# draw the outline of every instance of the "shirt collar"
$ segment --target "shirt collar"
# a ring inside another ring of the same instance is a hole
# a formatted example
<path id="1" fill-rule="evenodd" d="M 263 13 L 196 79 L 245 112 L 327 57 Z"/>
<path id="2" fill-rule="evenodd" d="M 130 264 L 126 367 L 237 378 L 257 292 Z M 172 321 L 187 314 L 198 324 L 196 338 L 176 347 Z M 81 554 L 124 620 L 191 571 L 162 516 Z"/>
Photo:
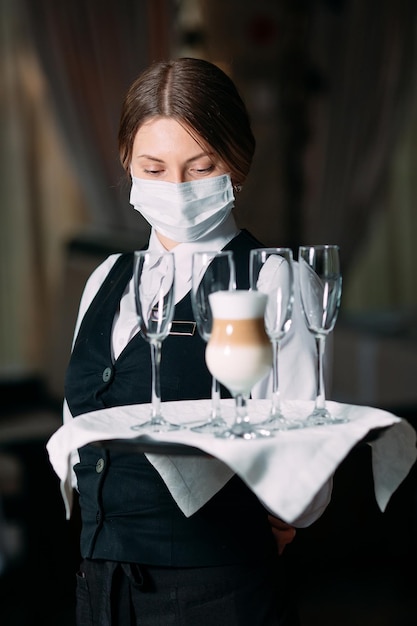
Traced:
<path id="1" fill-rule="evenodd" d="M 209 234 L 195 242 L 184 243 L 180 243 L 172 249 L 175 259 L 175 301 L 179 302 L 191 288 L 192 266 L 192 254 L 197 251 L 209 251 L 218 252 L 224 248 L 240 231 L 236 224 L 234 217 L 231 213 L 226 220 Z M 156 231 L 152 228 L 148 248 L 150 250 L 166 251 L 157 236 Z"/>

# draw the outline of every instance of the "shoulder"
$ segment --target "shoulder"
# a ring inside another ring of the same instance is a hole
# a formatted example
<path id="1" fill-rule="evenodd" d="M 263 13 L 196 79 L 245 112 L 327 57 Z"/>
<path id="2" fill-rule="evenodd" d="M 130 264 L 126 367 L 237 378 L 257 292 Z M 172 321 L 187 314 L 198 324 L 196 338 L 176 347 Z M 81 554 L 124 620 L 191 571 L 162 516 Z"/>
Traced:
<path id="1" fill-rule="evenodd" d="M 91 274 L 88 279 L 85 286 L 84 293 L 92 291 L 96 293 L 108 275 L 118 259 L 122 257 L 121 253 L 109 255 L 102 263 L 101 262 Z"/>
<path id="2" fill-rule="evenodd" d="M 118 259 L 122 257 L 122 254 L 119 253 L 108 256 L 103 262 L 102 261 L 90 275 L 85 284 L 81 297 L 76 324 L 75 326 L 74 339 L 77 334 L 84 315 L 98 291 L 113 268 Z"/>

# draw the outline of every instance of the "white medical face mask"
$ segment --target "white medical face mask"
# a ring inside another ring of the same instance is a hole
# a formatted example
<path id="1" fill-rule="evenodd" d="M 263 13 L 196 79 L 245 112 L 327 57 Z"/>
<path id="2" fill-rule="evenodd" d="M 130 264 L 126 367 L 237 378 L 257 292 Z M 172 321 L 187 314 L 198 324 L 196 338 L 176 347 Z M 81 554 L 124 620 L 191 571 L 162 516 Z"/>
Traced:
<path id="1" fill-rule="evenodd" d="M 230 176 L 226 174 L 206 179 L 181 183 L 164 182 L 138 178 L 132 176 L 132 187 L 130 197 L 130 202 L 133 206 L 148 222 L 157 232 L 178 243 L 196 241 L 212 231 L 228 217 L 234 205 L 234 196 Z"/>

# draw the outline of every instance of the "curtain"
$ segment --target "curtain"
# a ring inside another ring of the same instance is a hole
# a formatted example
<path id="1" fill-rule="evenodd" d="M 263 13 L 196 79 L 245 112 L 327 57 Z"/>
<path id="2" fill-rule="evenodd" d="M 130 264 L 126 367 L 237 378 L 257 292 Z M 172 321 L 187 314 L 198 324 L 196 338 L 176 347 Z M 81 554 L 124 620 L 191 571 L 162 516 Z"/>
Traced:
<path id="1" fill-rule="evenodd" d="M 138 74 L 152 61 L 170 54 L 170 21 L 172 10 L 168 0 L 150 0 L 143 2 L 132 0 L 72 0 L 68 2 L 57 2 L 53 0 L 24 0 L 30 28 L 42 66 L 48 81 L 50 95 L 66 148 L 85 195 L 93 231 L 115 234 L 119 231 L 141 233 L 148 228 L 134 215 L 128 201 L 128 190 L 118 158 L 117 135 L 121 103 L 127 88 Z"/>
<path id="2" fill-rule="evenodd" d="M 393 165 L 389 174 L 387 184 L 387 193 L 384 199 L 384 210 L 375 214 L 372 219 L 372 237 L 358 248 L 356 257 L 349 274 L 349 280 L 345 293 L 350 311 L 361 314 L 365 312 L 386 323 L 386 332 L 399 333 L 407 332 L 414 342 L 416 331 L 417 307 L 417 282 L 416 261 L 414 252 L 417 233 L 417 214 L 415 204 L 417 189 L 416 165 L 417 161 L 417 85 L 414 85 L 413 105 L 405 120 L 404 130 L 399 137 L 393 153 Z"/>
<path id="3" fill-rule="evenodd" d="M 340 244 L 344 270 L 348 270 L 365 241 L 369 240 L 376 215 L 387 210 L 390 173 L 393 163 L 393 155 L 412 103 L 416 69 L 414 52 L 417 4 L 412 0 L 393 1 L 383 0 L 377 3 L 350 0 L 344 1 L 315 2 L 312 14 L 308 47 L 311 66 L 315 76 L 315 91 L 311 91 L 308 108 L 310 135 L 304 155 L 305 193 L 302 208 L 302 239 L 307 242 L 335 242 Z"/>
<path id="4" fill-rule="evenodd" d="M 75 0 L 63 3 L 52 0 L 0 0 L 0 100 L 1 122 L 0 163 L 0 375 L 2 379 L 42 378 L 47 370 L 58 370 L 51 356 L 51 349 L 65 361 L 80 292 L 66 283 L 65 267 L 68 242 L 85 234 L 89 241 L 104 236 L 106 246 L 113 237 L 115 247 L 118 239 L 143 244 L 148 227 L 131 208 L 128 201 L 128 187 L 118 159 L 117 134 L 121 102 L 128 85 L 149 62 L 166 56 L 171 46 L 173 3 L 168 0 L 141 2 L 125 0 Z M 68 317 L 68 337 L 64 337 L 61 320 Z"/>
<path id="5" fill-rule="evenodd" d="M 344 274 L 351 268 L 362 245 L 371 235 L 376 216 L 387 210 L 389 173 L 393 165 L 393 153 L 399 137 L 404 130 L 412 104 L 416 70 L 414 50 L 417 4 L 414 0 L 367 2 L 360 0 L 284 0 L 255 3 L 232 0 L 226 5 L 208 0 L 203 2 L 206 18 L 203 36 L 210 59 L 223 64 L 237 82 L 248 103 L 257 140 L 257 149 L 252 171 L 239 200 L 238 214 L 242 223 L 254 231 L 263 242 L 269 245 L 288 245 L 295 250 L 302 243 L 340 243 Z"/>
<path id="6" fill-rule="evenodd" d="M 348 275 L 379 214 L 387 211 L 387 184 L 397 137 L 405 129 L 415 71 L 414 45 L 417 4 L 412 0 L 365 3 L 360 0 L 326 0 L 253 3 L 233 0 L 226 5 L 213 1 L 203 3 L 211 18 L 202 23 L 198 38 L 207 57 L 229 69 L 247 98 L 259 134 L 256 164 L 239 201 L 242 222 L 269 245 L 332 241 L 341 245 L 344 274 Z M 64 206 L 74 203 L 74 213 L 80 212 L 77 184 L 81 190 L 85 218 L 73 220 L 73 228 L 88 225 L 88 236 L 100 233 L 117 244 L 117 234 L 142 243 L 149 228 L 128 203 L 128 189 L 117 155 L 117 131 L 121 101 L 129 84 L 150 61 L 171 55 L 178 33 L 175 25 L 181 3 L 170 0 L 74 0 L 65 3 L 52 0 L 0 0 L 1 20 L 2 67 L 0 101 L 4 116 L 2 152 L 5 209 L 1 217 L 4 261 L 0 283 L 2 340 L 8 347 L 9 361 L 16 364 L 34 359 L 49 332 L 44 313 L 53 290 L 51 275 L 57 272 L 50 247 L 60 245 L 52 230 L 60 230 Z M 35 109 L 33 87 L 39 75 L 41 97 Z M 26 27 L 34 43 L 31 52 L 24 36 Z"/>
<path id="7" fill-rule="evenodd" d="M 247 88 L 255 111 L 263 100 L 269 100 L 269 117 L 257 125 L 263 129 L 259 150 L 263 158 L 255 163 L 255 176 L 262 176 L 262 170 L 269 172 L 268 181 L 276 193 L 269 192 L 264 179 L 253 182 L 240 213 L 253 225 L 255 197 L 260 194 L 262 231 L 268 233 L 265 224 L 283 221 L 281 243 L 337 242 L 341 245 L 343 266 L 347 270 L 363 241 L 368 237 L 375 213 L 384 210 L 392 153 L 410 104 L 415 71 L 414 45 L 417 4 L 412 0 L 382 0 L 377 5 L 356 0 L 317 0 L 297 3 L 285 0 L 258 8 L 249 3 L 231 2 L 226 12 L 220 3 L 202 2 L 209 17 L 207 30 L 199 34 L 214 44 L 206 46 L 207 52 L 216 61 L 237 70 L 239 84 Z M 127 200 L 127 188 L 120 185 L 121 175 L 116 146 L 120 103 L 125 90 L 140 69 L 155 58 L 169 55 L 175 35 L 175 6 L 167 0 L 140 2 L 133 0 L 74 0 L 70 3 L 57 3 L 52 0 L 25 0 L 38 51 L 49 80 L 51 97 L 74 167 L 85 192 L 93 226 L 115 233 L 117 229 L 129 232 L 148 228 L 132 211 Z M 272 176 L 268 162 L 283 169 Z M 272 86 L 266 94 L 259 91 L 268 82 Z M 274 154 L 271 137 L 277 146 Z M 285 206 L 276 206 L 277 198 Z"/>
<path id="8" fill-rule="evenodd" d="M 44 98 L 44 85 L 41 73 L 20 18 L 20 4 L 12 0 L 0 0 L 0 138 L 0 362 L 0 376 L 6 381 L 30 377 L 38 369 L 50 320 L 52 294 L 59 278 L 60 268 L 57 258 L 61 238 L 68 230 L 69 205 L 79 206 L 75 184 L 68 172 L 54 127 L 48 123 L 51 112 Z M 71 208 L 71 218 L 83 218 Z M 59 212 L 55 209 L 59 200 Z"/>

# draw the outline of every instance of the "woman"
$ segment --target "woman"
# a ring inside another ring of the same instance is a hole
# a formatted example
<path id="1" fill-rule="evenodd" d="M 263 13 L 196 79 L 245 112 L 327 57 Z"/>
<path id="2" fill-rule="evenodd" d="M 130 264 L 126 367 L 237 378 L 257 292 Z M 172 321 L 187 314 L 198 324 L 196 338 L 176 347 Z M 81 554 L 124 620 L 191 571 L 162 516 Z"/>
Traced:
<path id="1" fill-rule="evenodd" d="M 280 558 L 274 542 L 274 532 L 284 545 L 291 528 L 272 518 L 237 475 L 225 480 L 213 497 L 194 514 L 186 518 L 176 504 L 158 470 L 158 460 L 137 454 L 110 453 L 87 445 L 74 457 L 74 485 L 78 490 L 82 521 L 81 552 L 83 559 L 77 579 L 77 625 L 203 625 L 251 626 L 291 624 Z M 120 159 L 132 182 L 131 203 L 152 226 L 148 248 L 174 252 L 176 265 L 176 320 L 193 320 L 190 297 L 191 255 L 196 250 L 232 249 L 236 263 L 238 288 L 247 288 L 249 250 L 262 245 L 246 231 L 238 229 L 233 217 L 234 193 L 241 189 L 250 170 L 255 144 L 247 112 L 231 79 L 213 64 L 193 58 L 154 64 L 133 83 L 123 103 L 119 134 Z M 64 420 L 76 418 L 79 414 L 107 407 L 150 402 L 150 368 L 149 345 L 138 332 L 132 285 L 133 254 L 111 255 L 90 277 L 83 292 L 66 379 Z M 166 401 L 210 398 L 211 378 L 204 360 L 205 344 L 197 334 L 171 335 L 164 341 L 161 375 L 162 400 Z M 293 326 L 282 349 L 283 374 L 281 380 L 283 397 L 312 398 L 315 388 L 314 370 L 315 346 L 299 317 L 298 303 Z M 331 486 L 325 487 L 299 524 L 303 525 L 313 522 L 327 505 Z M 259 384 L 257 394 L 266 393 Z"/>

